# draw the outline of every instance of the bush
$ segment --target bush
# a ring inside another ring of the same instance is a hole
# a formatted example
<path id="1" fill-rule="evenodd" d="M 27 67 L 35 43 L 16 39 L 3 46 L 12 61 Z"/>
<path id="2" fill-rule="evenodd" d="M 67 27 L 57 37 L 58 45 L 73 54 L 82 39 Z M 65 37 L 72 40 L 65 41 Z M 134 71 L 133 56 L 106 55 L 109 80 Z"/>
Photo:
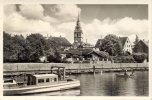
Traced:
<path id="1" fill-rule="evenodd" d="M 133 54 L 133 58 L 134 58 L 136 62 L 141 63 L 143 63 L 144 60 L 148 58 L 148 55 L 145 53 L 135 53 Z"/>
<path id="2" fill-rule="evenodd" d="M 117 63 L 135 63 L 135 62 L 134 58 L 130 55 L 126 56 L 119 56 L 114 59 L 114 62 Z"/>
<path id="3" fill-rule="evenodd" d="M 82 61 L 82 63 L 90 63 L 90 61 L 89 60 L 86 60 Z"/>

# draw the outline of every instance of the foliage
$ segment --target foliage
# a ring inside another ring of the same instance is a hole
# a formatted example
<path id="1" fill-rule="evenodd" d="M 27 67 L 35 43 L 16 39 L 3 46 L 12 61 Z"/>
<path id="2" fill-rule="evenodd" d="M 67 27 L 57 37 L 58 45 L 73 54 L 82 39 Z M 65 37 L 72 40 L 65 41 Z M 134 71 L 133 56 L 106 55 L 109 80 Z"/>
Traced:
<path id="1" fill-rule="evenodd" d="M 28 36 L 27 35 L 26 41 L 26 45 L 28 50 L 27 51 L 27 57 L 28 61 L 33 62 L 34 62 L 38 61 L 40 56 L 45 56 L 44 51 L 44 47 L 46 44 L 45 38 L 40 34 L 36 33 L 38 34 L 32 34 Z"/>
<path id="2" fill-rule="evenodd" d="M 109 34 L 106 36 L 105 37 L 103 40 L 101 45 L 100 46 L 100 51 L 108 52 L 110 55 L 115 56 L 123 54 L 122 53 L 122 46 L 121 42 L 120 42 L 118 37 L 115 35 Z"/>
<path id="3" fill-rule="evenodd" d="M 143 63 L 144 60 L 148 58 L 148 55 L 145 53 L 135 53 L 133 54 L 133 58 L 134 58 L 136 62 L 141 63 Z"/>
<path id="4" fill-rule="evenodd" d="M 26 37 L 26 40 L 22 35 L 18 35 L 12 36 L 10 34 L 3 32 L 4 39 L 3 41 L 4 61 L 5 62 L 35 62 L 39 61 L 39 58 L 43 56 L 47 57 L 50 62 L 61 62 L 61 56 L 59 47 L 54 41 L 47 39 L 40 34 L 38 33 L 32 34 Z"/>
<path id="5" fill-rule="evenodd" d="M 25 51 L 24 53 L 25 49 L 24 48 L 25 44 L 25 40 L 23 36 L 22 35 L 18 35 L 12 36 L 10 34 L 3 32 L 3 44 L 4 58 L 4 62 L 9 62 L 7 61 L 11 62 L 15 62 L 20 61 L 20 62 L 24 61 L 25 57 Z"/>
<path id="6" fill-rule="evenodd" d="M 126 55 L 124 55 L 120 55 L 122 56 L 117 56 L 114 60 L 115 63 L 135 63 L 135 61 L 133 57 L 134 56 L 128 55 L 124 56 Z"/>

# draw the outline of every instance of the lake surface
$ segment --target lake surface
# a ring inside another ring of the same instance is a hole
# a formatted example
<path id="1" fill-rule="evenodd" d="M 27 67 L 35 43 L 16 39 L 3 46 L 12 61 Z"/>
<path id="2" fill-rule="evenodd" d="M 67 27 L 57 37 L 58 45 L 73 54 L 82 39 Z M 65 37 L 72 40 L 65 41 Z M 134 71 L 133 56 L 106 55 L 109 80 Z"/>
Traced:
<path id="1" fill-rule="evenodd" d="M 115 73 L 99 73 L 94 75 L 92 74 L 86 74 L 70 75 L 70 78 L 74 78 L 80 80 L 80 85 L 81 83 L 80 89 L 76 89 L 68 90 L 53 92 L 39 94 L 35 94 L 29 95 L 27 96 L 148 96 L 149 94 L 149 84 L 148 71 L 136 71 L 134 72 L 135 76 L 136 77 L 132 78 L 116 77 Z"/>
<path id="2" fill-rule="evenodd" d="M 100 73 L 93 75 L 94 74 L 89 74 L 71 75 L 70 78 L 72 78 L 79 79 L 80 81 L 81 86 L 79 90 L 68 90 L 56 92 L 52 92 L 43 94 L 38 94 L 40 97 L 40 95 L 55 96 L 148 96 L 149 94 L 149 90 L 148 71 L 135 71 L 135 76 L 136 77 L 132 78 L 116 77 L 115 73 Z M 37 94 L 33 94 L 36 96 L 37 96 Z"/>
<path id="3" fill-rule="evenodd" d="M 81 86 L 80 89 L 80 95 L 83 96 L 148 96 L 149 94 L 149 84 L 148 71 L 137 71 L 135 72 L 135 76 L 136 77 L 132 78 L 116 77 L 115 73 L 104 73 L 100 74 L 100 73 L 94 75 L 90 74 L 85 74 L 74 76 L 70 76 L 73 78 L 79 79 L 80 81 Z"/>

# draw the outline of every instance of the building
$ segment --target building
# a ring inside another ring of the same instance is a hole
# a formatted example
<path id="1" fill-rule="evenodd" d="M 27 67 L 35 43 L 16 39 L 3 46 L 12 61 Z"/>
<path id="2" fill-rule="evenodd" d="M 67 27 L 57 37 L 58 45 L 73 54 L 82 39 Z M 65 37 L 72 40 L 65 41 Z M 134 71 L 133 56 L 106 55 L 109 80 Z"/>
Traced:
<path id="1" fill-rule="evenodd" d="M 119 37 L 119 41 L 120 40 L 122 44 L 122 48 L 123 52 L 127 52 L 126 51 L 131 53 L 132 55 L 133 50 L 132 49 L 132 45 L 128 37 Z"/>
<path id="2" fill-rule="evenodd" d="M 99 51 L 100 46 L 103 40 L 104 39 L 98 39 L 95 45 L 95 46 L 94 50 Z"/>
<path id="3" fill-rule="evenodd" d="M 81 26 L 79 17 L 79 13 L 78 16 L 78 18 L 76 24 L 74 32 L 74 41 L 73 45 L 75 49 L 80 45 L 82 44 L 83 37 L 82 36 L 83 32 Z"/>
<path id="4" fill-rule="evenodd" d="M 132 46 L 130 41 L 128 37 L 119 37 L 119 39 L 122 44 L 122 48 L 123 52 L 129 51 L 128 52 L 132 53 Z M 99 51 L 100 46 L 101 46 L 103 40 L 101 35 L 101 38 L 96 41 L 98 42 L 96 42 L 94 50 Z"/>
<path id="5" fill-rule="evenodd" d="M 61 49 L 65 50 L 69 50 L 72 46 L 72 44 L 64 37 L 60 37 L 62 36 L 58 37 L 50 37 L 49 39 L 53 40 L 55 43 L 56 41 L 56 43 Z"/>
<path id="6" fill-rule="evenodd" d="M 148 53 L 149 46 L 148 45 L 148 41 L 142 40 L 140 40 L 134 47 L 134 52 L 139 53 L 137 52 L 144 53 Z"/>

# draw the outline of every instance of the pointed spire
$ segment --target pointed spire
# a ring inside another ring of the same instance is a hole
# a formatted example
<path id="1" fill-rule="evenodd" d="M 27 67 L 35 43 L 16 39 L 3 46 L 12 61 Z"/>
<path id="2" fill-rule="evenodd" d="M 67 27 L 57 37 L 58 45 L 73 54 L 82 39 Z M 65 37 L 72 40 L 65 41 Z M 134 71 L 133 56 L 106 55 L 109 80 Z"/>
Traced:
<path id="1" fill-rule="evenodd" d="M 78 22 L 79 20 L 79 10 L 78 12 Z"/>

